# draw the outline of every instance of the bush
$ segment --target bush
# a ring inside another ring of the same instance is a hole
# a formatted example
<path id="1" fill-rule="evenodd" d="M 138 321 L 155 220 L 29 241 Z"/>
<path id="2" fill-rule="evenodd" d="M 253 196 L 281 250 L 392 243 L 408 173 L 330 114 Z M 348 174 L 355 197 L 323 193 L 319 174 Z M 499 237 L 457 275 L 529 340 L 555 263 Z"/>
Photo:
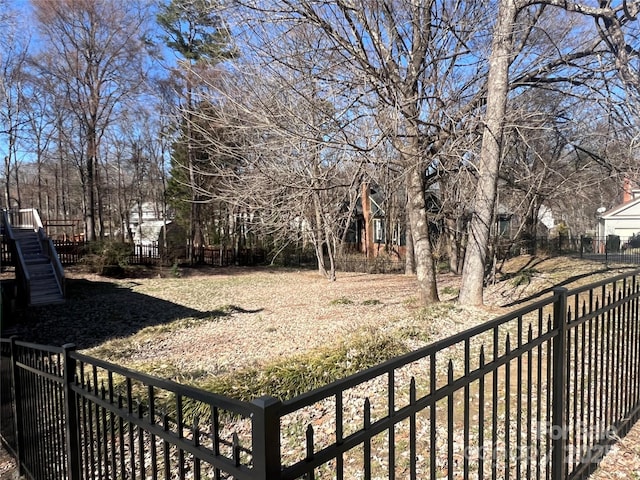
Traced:
<path id="1" fill-rule="evenodd" d="M 88 243 L 85 247 L 87 253 L 81 258 L 81 263 L 89 268 L 91 272 L 107 276 L 119 276 L 123 274 L 125 268 L 129 263 L 129 258 L 132 253 L 132 246 L 129 244 L 107 240 Z"/>
<path id="2" fill-rule="evenodd" d="M 517 287 L 530 284 L 532 279 L 535 275 L 539 273 L 536 269 L 532 268 L 526 268 L 513 275 L 512 279 L 512 283 L 514 287 Z"/>

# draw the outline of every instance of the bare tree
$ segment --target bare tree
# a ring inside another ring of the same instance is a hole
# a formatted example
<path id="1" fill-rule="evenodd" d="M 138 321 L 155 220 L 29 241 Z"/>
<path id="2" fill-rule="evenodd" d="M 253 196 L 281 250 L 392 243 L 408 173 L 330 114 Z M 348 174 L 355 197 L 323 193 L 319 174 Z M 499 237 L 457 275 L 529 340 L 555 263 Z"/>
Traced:
<path id="1" fill-rule="evenodd" d="M 30 38 L 24 34 L 29 32 L 19 28 L 17 12 L 9 10 L 4 10 L 2 21 L 5 33 L 0 40 L 0 135 L 6 139 L 6 145 L 0 149 L 4 156 L 3 178 L 4 182 L 4 202 L 7 207 L 20 206 L 18 142 L 26 121 L 25 115 L 25 89 L 28 78 L 26 73 Z"/>
<path id="2" fill-rule="evenodd" d="M 613 7 L 606 4 L 601 7 L 594 7 L 579 3 L 550 0 L 531 1 L 501 0 L 499 4 L 499 14 L 494 26 L 487 91 L 487 106 L 485 116 L 482 147 L 478 169 L 479 180 L 477 186 L 469 231 L 469 239 L 465 259 L 462 284 L 459 297 L 460 302 L 466 304 L 482 304 L 485 267 L 496 196 L 500 160 L 502 155 L 504 124 L 509 86 L 517 82 L 510 82 L 509 73 L 514 54 L 518 52 L 514 38 L 516 26 L 522 27 L 517 20 L 533 8 L 543 11 L 548 5 L 558 7 L 563 12 L 572 12 L 592 18 L 602 26 L 599 30 L 601 37 L 609 47 L 608 51 L 613 52 L 626 82 L 630 83 L 628 65 L 627 44 L 622 31 L 622 25 L 628 22 L 630 17 L 624 11 L 624 6 Z M 590 41 L 594 48 L 569 54 L 573 58 L 583 58 L 597 51 L 601 55 L 606 54 L 599 42 Z M 542 83 L 541 71 L 537 69 L 539 73 L 532 76 L 533 83 Z M 560 79 L 571 86 L 572 80 L 569 76 Z M 519 45 L 525 45 L 528 34 L 520 37 L 526 40 Z M 520 82 L 529 75 L 520 76 Z"/>
<path id="3" fill-rule="evenodd" d="M 271 59 L 272 63 L 297 71 L 301 58 L 311 50 L 325 55 L 325 68 L 315 69 L 315 76 L 342 93 L 341 105 L 348 105 L 350 118 L 369 116 L 378 130 L 366 140 L 354 130 L 345 130 L 345 144 L 366 152 L 376 148 L 376 143 L 388 138 L 401 158 L 405 190 L 409 193 L 407 206 L 421 303 L 426 304 L 438 300 L 435 271 L 424 195 L 427 179 L 426 172 L 453 133 L 468 117 L 469 109 L 477 108 L 480 87 L 478 74 L 484 67 L 480 58 L 470 53 L 469 46 L 478 40 L 477 35 L 486 28 L 488 20 L 479 4 L 442 1 L 411 2 L 400 0 L 389 2 L 333 2 L 329 4 L 313 1 L 291 2 L 285 0 L 275 2 L 274 8 L 260 13 L 259 21 L 244 20 L 243 25 L 252 29 L 248 39 L 261 39 L 255 49 Z M 305 38 L 293 37 L 288 33 L 295 30 L 296 25 L 306 25 L 315 33 L 309 37 L 317 43 L 304 42 Z"/>
<path id="4" fill-rule="evenodd" d="M 212 202 L 221 201 L 231 208 L 239 225 L 271 238 L 276 252 L 288 245 L 308 243 L 313 246 L 320 273 L 333 281 L 336 275 L 336 257 L 353 213 L 364 160 L 353 149 L 337 148 L 345 143 L 336 139 L 343 134 L 339 127 L 340 115 L 330 91 L 324 89 L 320 82 L 314 82 L 309 72 L 300 64 L 301 72 L 287 76 L 287 88 L 283 88 L 285 71 L 272 71 L 270 77 L 263 76 L 260 82 L 255 82 L 255 66 L 241 65 L 236 75 L 228 74 L 208 82 L 220 101 L 198 111 L 197 134 L 208 153 L 209 161 L 198 174 L 211 178 L 207 193 Z"/>
<path id="5" fill-rule="evenodd" d="M 34 0 L 33 5 L 42 41 L 42 51 L 38 59 L 42 74 L 56 80 L 58 89 L 57 94 L 65 101 L 59 105 L 77 118 L 85 148 L 81 177 L 85 201 L 85 222 L 86 238 L 93 241 L 96 237 L 97 177 L 97 165 L 100 142 L 106 129 L 114 120 L 114 116 L 124 99 L 137 93 L 144 81 L 146 24 L 148 17 L 143 3 L 124 0 L 64 0 L 53 2 L 45 0 Z"/>
<path id="6" fill-rule="evenodd" d="M 36 76 L 31 75 L 28 80 L 29 86 L 26 92 L 26 100 L 28 107 L 25 113 L 26 117 L 25 134 L 24 144 L 34 160 L 36 165 L 36 195 L 37 201 L 34 205 L 49 218 L 49 194 L 44 187 L 47 182 L 44 174 L 45 170 L 45 164 L 52 159 L 48 152 L 49 148 L 55 137 L 55 114 L 51 110 L 54 101 L 52 97 L 52 90 Z"/>

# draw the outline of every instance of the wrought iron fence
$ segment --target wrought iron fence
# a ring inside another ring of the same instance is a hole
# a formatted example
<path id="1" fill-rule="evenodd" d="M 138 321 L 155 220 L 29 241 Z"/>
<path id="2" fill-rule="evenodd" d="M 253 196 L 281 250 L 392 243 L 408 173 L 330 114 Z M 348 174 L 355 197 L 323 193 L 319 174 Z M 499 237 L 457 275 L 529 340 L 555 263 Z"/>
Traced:
<path id="1" fill-rule="evenodd" d="M 624 434 L 640 415 L 640 271 L 569 291 L 558 287 L 553 294 L 499 318 L 298 397 L 283 401 L 268 397 L 242 402 L 134 372 L 79 353 L 69 346 L 59 349 L 2 339 L 2 372 L 11 371 L 11 398 L 2 387 L 3 437 L 31 478 L 223 478 L 246 479 L 378 478 L 401 479 L 472 478 L 585 479 L 614 439 Z M 8 410 L 13 421 L 5 422 Z"/>
<path id="2" fill-rule="evenodd" d="M 493 247 L 496 258 L 501 260 L 516 257 L 523 254 L 536 255 L 540 254 L 555 255 L 563 255 L 579 253 L 581 246 L 580 237 L 570 237 L 567 235 L 560 235 L 553 237 L 535 237 L 528 239 L 515 239 L 499 237 L 496 238 Z"/>
<path id="3" fill-rule="evenodd" d="M 581 237 L 581 241 L 580 254 L 582 258 L 602 261 L 606 263 L 640 264 L 640 236 L 636 236 L 624 237 L 616 235 L 602 236 L 604 237 L 592 236 L 585 236 Z"/>

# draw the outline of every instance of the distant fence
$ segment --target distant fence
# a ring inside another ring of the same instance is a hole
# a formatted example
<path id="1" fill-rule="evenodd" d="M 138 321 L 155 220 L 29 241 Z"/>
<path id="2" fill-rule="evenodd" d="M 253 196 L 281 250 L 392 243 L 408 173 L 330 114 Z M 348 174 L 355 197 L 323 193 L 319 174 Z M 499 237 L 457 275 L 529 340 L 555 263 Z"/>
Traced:
<path id="1" fill-rule="evenodd" d="M 1 394 L 2 439 L 30 479 L 168 478 L 232 478 L 238 480 L 346 479 L 527 478 L 556 480 L 586 478 L 615 439 L 625 434 L 640 415 L 640 270 L 573 290 L 556 288 L 553 294 L 506 315 L 311 392 L 283 402 L 267 396 L 246 403 L 145 375 L 76 352 L 72 346 L 48 347 L 2 338 L 2 389 Z"/>
<path id="2" fill-rule="evenodd" d="M 364 254 L 351 254 L 336 259 L 336 269 L 340 271 L 363 273 L 404 273 L 405 269 L 405 260 L 395 257 L 383 255 L 371 258 L 367 258 Z"/>
<path id="3" fill-rule="evenodd" d="M 75 241 L 53 240 L 53 242 L 61 262 L 64 265 L 76 264 L 82 257 L 85 254 L 87 242 L 83 241 Z"/>
<path id="4" fill-rule="evenodd" d="M 525 254 L 534 255 L 544 254 L 553 255 L 565 255 L 580 252 L 581 243 L 579 237 L 570 237 L 567 235 L 559 235 L 555 237 L 537 237 L 529 239 L 508 239 L 499 237 L 495 239 L 494 247 L 494 251 L 497 258 L 501 260 L 514 257 Z"/>
<path id="5" fill-rule="evenodd" d="M 603 237 L 575 237 L 559 236 L 554 238 L 540 237 L 530 240 L 498 240 L 494 245 L 495 256 L 499 259 L 511 258 L 523 254 L 538 254 L 542 253 L 553 255 L 579 254 L 584 257 L 604 261 L 621 261 L 640 264 L 640 239 L 637 246 L 630 246 L 629 238 L 623 238 L 615 236 Z M 235 249 L 217 246 L 201 246 L 194 252 L 194 263 L 199 265 L 222 266 L 238 265 L 246 266 L 263 264 L 270 261 L 266 251 L 260 248 Z M 367 273 L 402 273 L 405 267 L 403 260 L 387 256 L 381 256 L 367 259 L 363 254 L 350 254 L 336 259 L 336 268 L 340 271 Z M 128 262 L 132 265 L 157 265 L 169 262 L 157 243 L 149 245 L 132 245 Z M 63 265 L 72 265 L 78 263 L 88 252 L 88 242 L 55 240 L 54 244 Z M 293 251 L 279 254 L 273 261 L 277 264 L 288 267 L 302 267 L 317 266 L 317 261 L 313 253 Z M 2 265 L 13 265 L 10 249 L 0 241 L 0 261 Z M 186 259 L 186 248 L 181 257 Z"/>
<path id="6" fill-rule="evenodd" d="M 604 237 L 590 236 L 583 236 L 580 240 L 580 254 L 582 258 L 601 261 L 608 263 L 640 264 L 640 237 L 623 237 L 616 235 L 609 235 Z"/>
<path id="7" fill-rule="evenodd" d="M 195 250 L 194 259 L 195 263 L 200 265 L 221 266 L 240 265 L 245 266 L 265 263 L 266 255 L 263 249 L 235 249 L 227 247 L 209 246 L 200 246 Z M 163 249 L 156 243 L 147 245 L 135 244 L 130 246 L 131 250 L 128 260 L 129 265 L 158 265 L 172 261 L 163 254 Z M 79 263 L 90 251 L 90 243 L 85 241 L 76 241 L 53 240 L 62 265 L 71 265 Z M 10 250 L 4 242 L 0 242 L 0 259 L 3 265 L 12 265 L 13 261 Z M 186 258 L 186 248 L 181 258 Z"/>

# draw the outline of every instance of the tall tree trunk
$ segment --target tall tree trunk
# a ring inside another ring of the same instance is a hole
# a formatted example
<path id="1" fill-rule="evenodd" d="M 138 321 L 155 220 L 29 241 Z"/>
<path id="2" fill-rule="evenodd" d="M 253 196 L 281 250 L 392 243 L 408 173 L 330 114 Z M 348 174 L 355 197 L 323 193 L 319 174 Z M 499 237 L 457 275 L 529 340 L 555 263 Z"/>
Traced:
<path id="1" fill-rule="evenodd" d="M 97 206 L 96 214 L 97 218 L 97 222 L 98 238 L 103 239 L 105 236 L 104 217 L 103 213 L 104 211 L 104 207 L 102 189 L 102 185 L 101 176 L 98 164 L 96 162 L 95 177 L 95 186 Z"/>
<path id="2" fill-rule="evenodd" d="M 4 158 L 4 170 L 5 190 L 4 195 L 5 193 L 5 203 L 7 208 L 11 208 L 11 200 L 10 185 L 11 181 L 10 176 L 10 158 L 8 154 Z"/>
<path id="3" fill-rule="evenodd" d="M 193 125 L 193 93 L 191 65 L 188 66 L 186 82 L 187 82 L 186 91 L 187 115 L 186 121 L 187 135 L 187 158 L 191 198 L 190 203 L 189 234 L 189 240 L 188 260 L 190 264 L 196 263 L 196 244 L 198 240 L 200 224 L 199 211 L 198 195 L 197 191 L 194 152 Z"/>
<path id="4" fill-rule="evenodd" d="M 420 162 L 409 170 L 407 178 L 408 207 L 415 258 L 416 273 L 419 291 L 419 299 L 422 306 L 439 301 L 435 271 L 435 263 L 432 253 L 424 194 L 424 168 Z"/>
<path id="5" fill-rule="evenodd" d="M 42 214 L 43 210 L 43 206 L 42 193 L 43 189 L 42 182 L 42 160 L 43 152 L 38 138 L 37 153 L 37 199 L 38 197 L 37 206 L 38 209 Z M 48 212 L 46 212 L 46 216 L 48 217 Z"/>
<path id="6" fill-rule="evenodd" d="M 324 235 L 325 243 L 327 246 L 327 252 L 329 260 L 329 269 L 327 277 L 330 281 L 336 281 L 336 271 L 335 256 L 336 246 L 335 241 L 332 241 L 331 229 L 327 222 L 323 218 Z"/>
<path id="7" fill-rule="evenodd" d="M 462 284 L 460 289 L 459 302 L 466 305 L 481 305 L 483 301 L 484 272 L 496 197 L 497 184 L 509 82 L 509 68 L 512 51 L 513 33 L 517 12 L 515 0 L 501 0 L 497 19 L 494 30 L 488 77 L 486 115 L 481 149 L 478 182 L 475 193 L 463 270 Z"/>
<path id="8" fill-rule="evenodd" d="M 445 216 L 445 233 L 447 237 L 447 252 L 449 263 L 449 271 L 457 275 L 459 274 L 460 260 L 460 234 L 458 230 L 458 220 L 449 216 Z"/>
<path id="9" fill-rule="evenodd" d="M 318 270 L 321 275 L 329 279 L 329 272 L 327 272 L 326 266 L 324 260 L 324 253 L 323 249 L 324 241 L 324 233 L 322 217 L 322 207 L 318 192 L 314 190 L 312 194 L 313 201 L 316 225 L 315 225 L 313 237 L 314 237 L 314 244 L 318 266 Z"/>
<path id="10" fill-rule="evenodd" d="M 167 236 L 167 204 L 166 183 L 164 163 L 165 154 L 164 147 L 164 140 L 161 144 L 161 165 L 160 169 L 161 187 L 161 191 L 162 219 L 163 223 L 162 234 L 162 245 L 165 256 L 168 249 Z"/>
<path id="11" fill-rule="evenodd" d="M 64 152 L 62 135 L 63 127 L 61 118 L 59 116 L 57 124 L 57 136 L 58 158 L 58 168 L 56 168 L 56 218 L 62 218 L 63 220 L 67 220 L 67 205 L 65 187 L 69 185 L 68 179 L 65 173 L 64 157 L 63 152 Z"/>
<path id="12" fill-rule="evenodd" d="M 54 218 L 58 219 L 62 218 L 60 214 L 60 196 L 59 194 L 61 189 L 60 182 L 58 167 L 54 165 L 54 192 L 55 196 L 54 207 Z"/>
<path id="13" fill-rule="evenodd" d="M 19 165 L 16 160 L 15 162 L 14 160 L 15 170 L 14 168 L 15 174 L 16 196 L 17 201 L 18 205 L 18 209 L 22 207 L 22 196 L 21 189 L 20 176 L 19 172 L 20 170 Z"/>
<path id="14" fill-rule="evenodd" d="M 85 221 L 86 241 L 96 241 L 95 208 L 95 169 L 97 149 L 97 141 L 95 129 L 89 127 L 87 138 L 86 182 L 86 196 Z"/>
<path id="15" fill-rule="evenodd" d="M 413 241 L 409 209 L 408 200 L 406 205 L 405 220 L 406 229 L 405 234 L 405 275 L 415 275 L 416 271 L 415 268 L 415 262 Z"/>

